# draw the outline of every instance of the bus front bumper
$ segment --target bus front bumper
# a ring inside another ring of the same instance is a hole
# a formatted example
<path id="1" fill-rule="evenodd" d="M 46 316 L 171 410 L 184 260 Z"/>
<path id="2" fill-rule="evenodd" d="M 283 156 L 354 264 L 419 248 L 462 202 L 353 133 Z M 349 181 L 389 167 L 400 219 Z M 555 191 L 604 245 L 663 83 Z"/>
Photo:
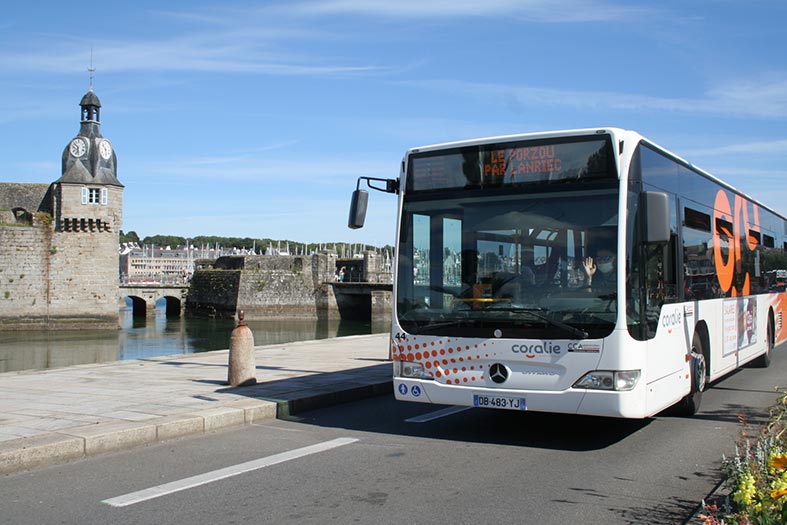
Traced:
<path id="1" fill-rule="evenodd" d="M 432 380 L 394 378 L 394 392 L 397 400 L 404 401 L 483 408 L 492 408 L 525 411 L 531 411 L 627 418 L 643 418 L 649 416 L 645 412 L 645 399 L 639 388 L 629 391 L 613 391 L 580 389 L 572 388 L 560 391 L 512 390 L 473 386 L 445 385 Z"/>

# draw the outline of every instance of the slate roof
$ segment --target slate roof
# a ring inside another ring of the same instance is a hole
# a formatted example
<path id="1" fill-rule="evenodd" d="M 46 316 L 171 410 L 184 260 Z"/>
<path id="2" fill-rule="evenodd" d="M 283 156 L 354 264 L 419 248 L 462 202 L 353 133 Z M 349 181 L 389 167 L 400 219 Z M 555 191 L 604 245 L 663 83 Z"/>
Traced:
<path id="1" fill-rule="evenodd" d="M 91 90 L 86 93 L 81 100 L 79 106 L 92 106 L 101 107 L 101 104 L 96 94 L 92 91 L 92 87 Z"/>
<path id="2" fill-rule="evenodd" d="M 37 211 L 49 211 L 50 205 L 48 198 L 48 194 L 51 184 L 0 182 L 0 210 L 12 210 L 16 208 L 22 208 L 29 212 L 33 213 Z"/>

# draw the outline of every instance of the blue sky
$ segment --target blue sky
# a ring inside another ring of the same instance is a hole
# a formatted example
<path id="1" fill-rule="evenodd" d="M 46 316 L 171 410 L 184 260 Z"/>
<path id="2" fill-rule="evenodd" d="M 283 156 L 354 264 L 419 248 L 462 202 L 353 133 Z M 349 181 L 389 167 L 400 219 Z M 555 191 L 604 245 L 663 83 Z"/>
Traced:
<path id="1" fill-rule="evenodd" d="M 286 238 L 302 242 L 346 241 L 384 244 L 394 242 L 395 197 L 372 192 L 366 228 L 354 231 L 346 229 L 349 199 L 358 175 L 396 178 L 403 153 L 408 147 L 484 136 L 570 128 L 613 126 L 636 130 L 783 213 L 787 213 L 787 1 L 702 0 L 647 2 L 616 0 L 353 0 L 245 2 L 153 1 L 86 3 L 32 1 L 6 4 L 0 17 L 0 154 L 4 160 L 2 181 L 50 183 L 59 177 L 61 152 L 79 130 L 79 100 L 87 90 L 92 48 L 95 91 L 102 103 L 102 133 L 113 142 L 118 158 L 118 179 L 126 186 L 123 229 L 144 236 L 158 234 Z"/>

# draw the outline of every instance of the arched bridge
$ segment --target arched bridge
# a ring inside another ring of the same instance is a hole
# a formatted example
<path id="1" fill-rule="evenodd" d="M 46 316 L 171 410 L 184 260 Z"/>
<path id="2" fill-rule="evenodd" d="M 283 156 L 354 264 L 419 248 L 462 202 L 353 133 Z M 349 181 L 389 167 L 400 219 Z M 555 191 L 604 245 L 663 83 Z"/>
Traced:
<path id="1" fill-rule="evenodd" d="M 162 298 L 166 300 L 166 310 L 167 316 L 178 316 L 182 315 L 189 289 L 189 285 L 172 285 L 156 283 L 129 283 L 119 285 L 119 298 L 122 303 L 126 297 L 131 298 L 134 317 L 141 317 L 155 314 L 156 302 Z"/>

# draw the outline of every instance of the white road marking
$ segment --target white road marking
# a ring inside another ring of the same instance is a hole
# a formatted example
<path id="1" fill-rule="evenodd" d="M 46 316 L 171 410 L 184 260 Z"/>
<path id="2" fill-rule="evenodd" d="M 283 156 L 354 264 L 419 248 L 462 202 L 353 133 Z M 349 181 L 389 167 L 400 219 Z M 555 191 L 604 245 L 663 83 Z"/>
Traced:
<path id="1" fill-rule="evenodd" d="M 428 413 L 404 420 L 405 422 L 412 423 L 422 423 L 431 421 L 454 414 L 470 409 L 471 407 L 454 406 Z"/>
<path id="2" fill-rule="evenodd" d="M 255 470 L 325 451 L 359 441 L 358 439 L 350 438 L 339 438 L 333 440 L 270 456 L 232 466 L 161 485 L 101 501 L 113 507 L 123 507 L 171 494 Z"/>

